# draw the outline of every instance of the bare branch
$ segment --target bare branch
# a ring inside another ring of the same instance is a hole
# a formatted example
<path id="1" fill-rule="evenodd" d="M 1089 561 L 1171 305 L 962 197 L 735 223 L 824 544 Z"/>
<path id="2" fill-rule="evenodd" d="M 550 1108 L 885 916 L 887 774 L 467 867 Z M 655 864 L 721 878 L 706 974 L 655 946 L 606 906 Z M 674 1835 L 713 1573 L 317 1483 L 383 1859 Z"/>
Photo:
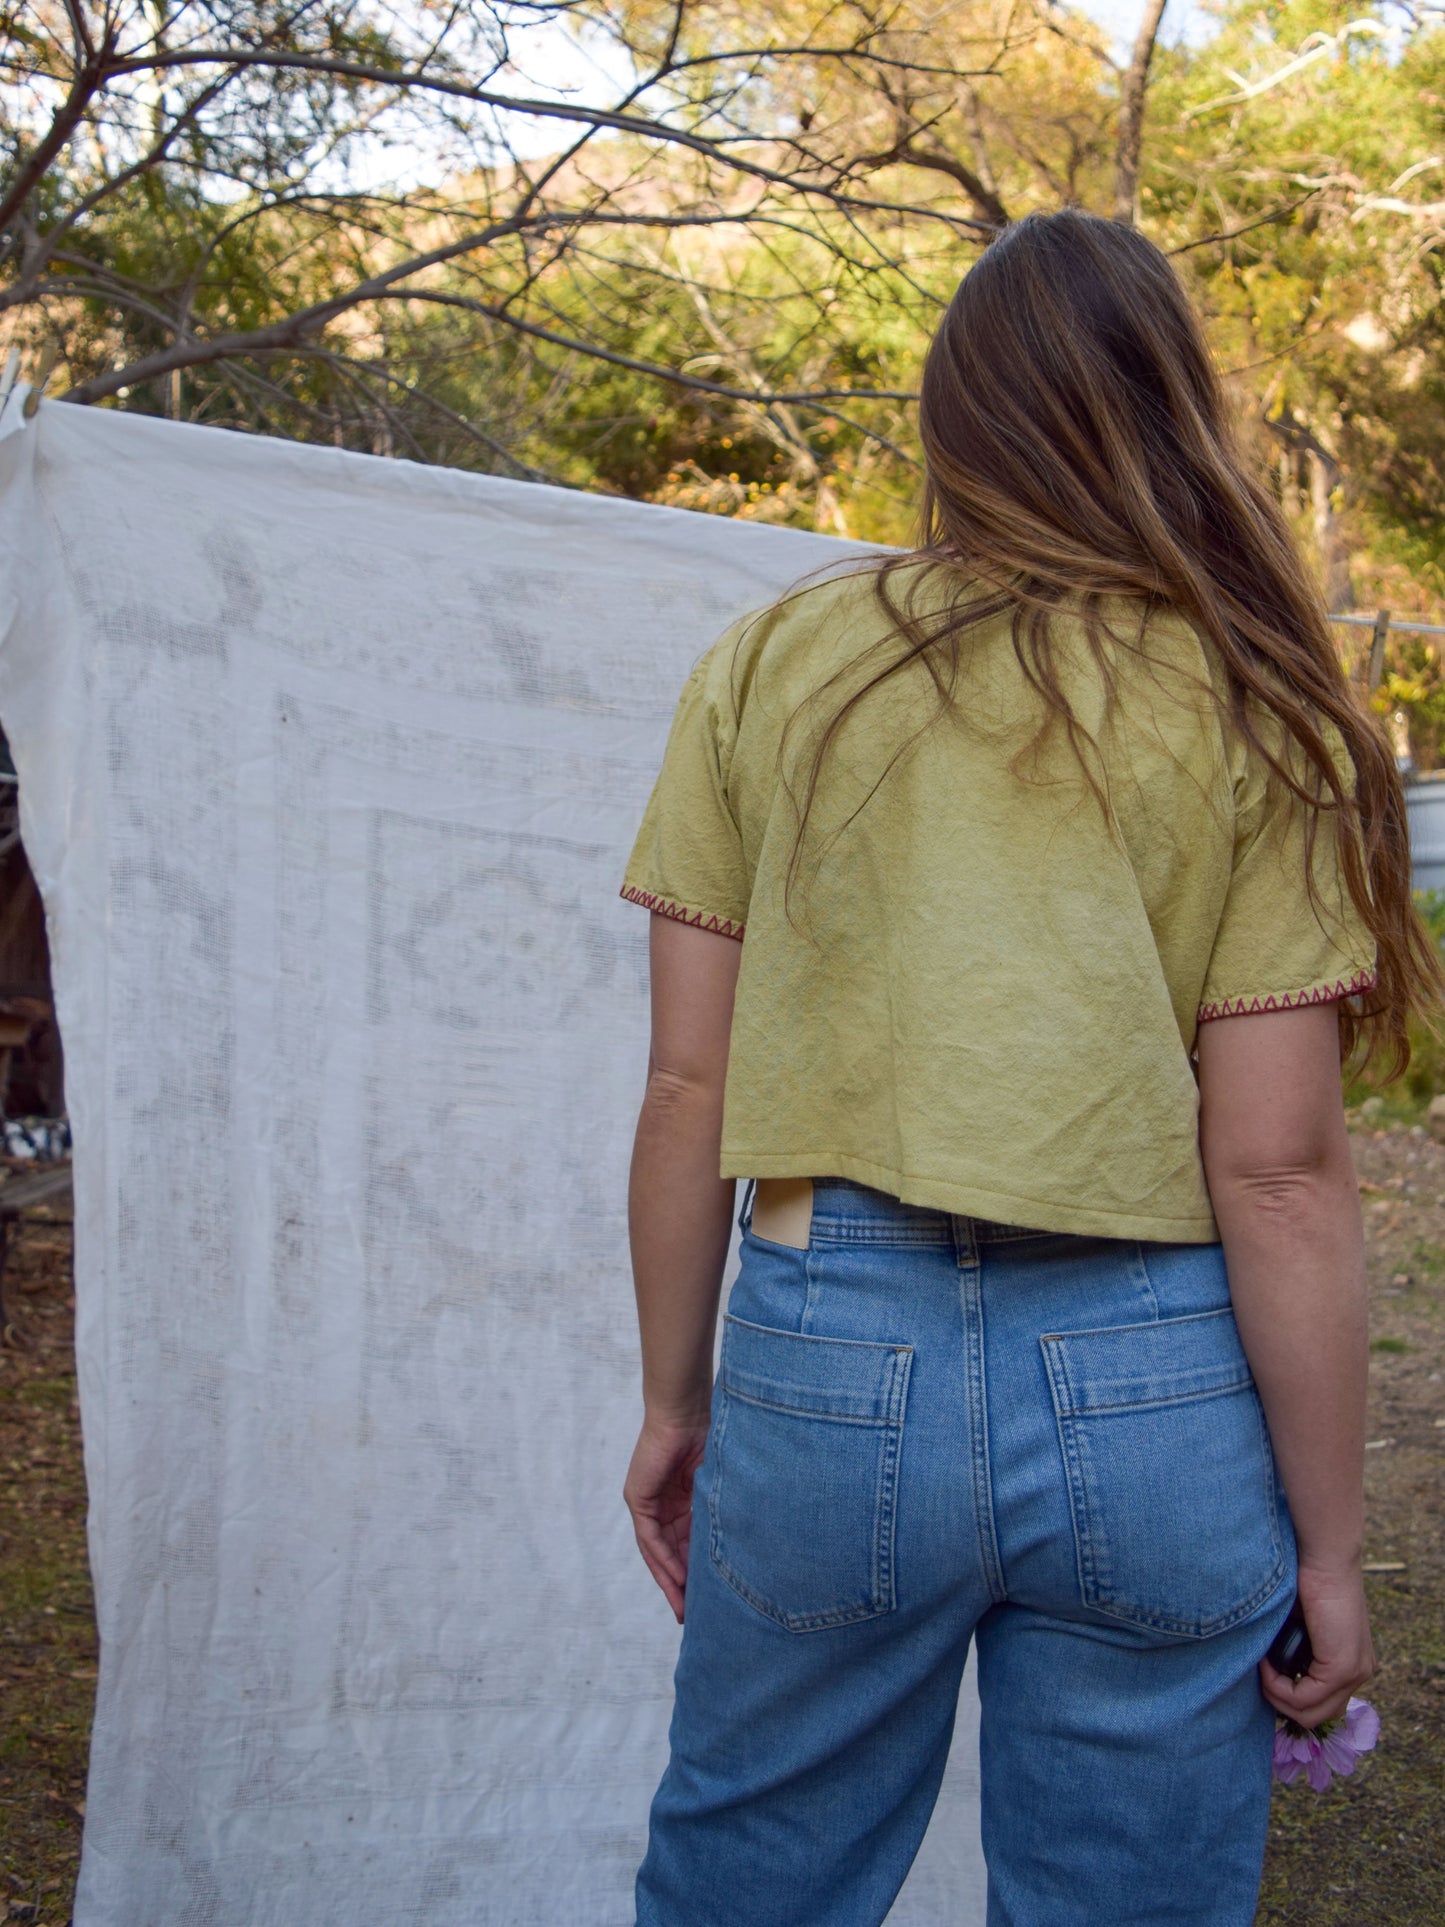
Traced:
<path id="1" fill-rule="evenodd" d="M 864 36 L 857 44 L 843 47 L 819 47 L 806 44 L 742 49 L 728 49 L 698 55 L 672 62 L 664 71 L 667 75 L 678 75 L 697 68 L 750 60 L 780 60 L 799 59 L 840 62 L 855 62 L 886 70 L 951 81 L 967 78 L 979 79 L 993 77 L 997 72 L 996 59 L 979 68 L 964 68 L 952 63 L 945 65 L 912 60 L 876 52 L 865 44 L 869 36 Z"/>
<path id="2" fill-rule="evenodd" d="M 65 10 L 70 23 L 80 62 L 94 61 L 96 50 L 84 11 L 78 0 L 65 0 Z"/>
<path id="3" fill-rule="evenodd" d="M 1239 226 L 1202 237 L 1168 250 L 1171 257 L 1181 255 L 1206 246 L 1223 244 L 1261 227 L 1278 224 L 1313 199 L 1320 190 L 1313 189 L 1309 193 L 1286 205 Z"/>
<path id="4" fill-rule="evenodd" d="M 64 237 L 99 204 L 163 162 L 179 135 L 195 126 L 201 113 L 223 90 L 232 76 L 226 74 L 204 89 L 164 131 L 150 148 L 124 169 L 81 198 L 67 212 L 63 218 L 39 240 L 26 258 L 23 275 L 7 289 L 0 289 L 0 313 L 29 299 Z"/>
<path id="5" fill-rule="evenodd" d="M 971 199 L 983 222 L 990 227 L 1002 228 L 1008 225 L 1010 218 L 996 192 L 986 186 L 981 177 L 954 156 L 941 148 L 924 148 L 913 140 L 902 142 L 895 151 L 896 158 L 917 167 L 938 172 L 955 181 Z"/>
<path id="6" fill-rule="evenodd" d="M 1183 118 L 1185 124 L 1219 108 L 1237 105 L 1258 97 L 1292 78 L 1307 67 L 1340 51 L 1352 36 L 1363 35 L 1385 38 L 1387 30 L 1380 22 L 1367 18 L 1359 18 L 1348 22 L 1334 34 L 1318 32 L 1305 36 L 1296 55 L 1272 73 L 1252 82 L 1237 74 L 1227 72 L 1226 77 L 1235 82 L 1235 91 L 1212 99 L 1189 111 Z"/>
<path id="7" fill-rule="evenodd" d="M 1119 68 L 1103 38 L 1091 22 L 1076 12 L 1063 13 L 1051 0 L 1037 0 L 1035 11 L 1040 23 L 1048 33 L 1066 45 L 1086 53 L 1111 72 L 1118 72 Z"/>
<path id="8" fill-rule="evenodd" d="M 357 284 L 342 293 L 302 309 L 266 327 L 205 339 L 185 338 L 134 363 L 83 382 L 63 398 L 79 403 L 90 403 L 178 368 L 199 366 L 237 356 L 302 347 L 330 321 L 352 307 L 383 295 L 396 281 L 517 232 L 522 223 L 511 218 L 409 260 Z"/>
<path id="9" fill-rule="evenodd" d="M 386 379 L 401 389 L 403 393 L 419 401 L 513 468 L 525 479 L 560 487 L 573 487 L 562 478 L 528 464 L 470 420 L 449 407 L 420 386 L 409 384 L 387 371 L 383 371 Z"/>
<path id="10" fill-rule="evenodd" d="M 1138 188 L 1148 76 L 1166 0 L 1146 0 L 1145 12 L 1134 45 L 1129 65 L 1122 78 L 1116 148 L 1114 215 L 1117 220 L 1132 225 L 1137 217 Z"/>
<path id="11" fill-rule="evenodd" d="M 573 352 L 696 391 L 756 404 L 819 404 L 832 401 L 917 401 L 917 391 L 825 388 L 786 392 L 744 388 L 710 381 L 561 334 L 506 311 L 503 307 L 448 291 L 423 289 L 390 291 L 382 298 L 430 303 L 478 313 L 526 335 Z"/>
<path id="12" fill-rule="evenodd" d="M 816 181 L 766 166 L 731 150 L 731 143 L 698 135 L 653 117 L 547 99 L 512 96 L 424 72 L 380 69 L 362 62 L 327 56 L 263 50 L 243 47 L 166 50 L 110 63 L 109 72 L 116 75 L 207 65 L 312 73 L 421 91 L 465 100 L 517 115 L 579 123 L 592 128 L 628 133 L 661 145 L 676 146 L 723 163 L 728 170 L 856 211 L 914 215 L 986 232 L 986 224 L 943 214 L 934 208 L 860 199 Z"/>
<path id="13" fill-rule="evenodd" d="M 65 100 L 56 111 L 44 136 L 19 168 L 9 188 L 0 199 L 0 233 L 10 224 L 24 207 L 32 193 L 82 121 L 87 107 L 106 77 L 102 57 L 98 60 L 87 60 L 77 68 Z"/>

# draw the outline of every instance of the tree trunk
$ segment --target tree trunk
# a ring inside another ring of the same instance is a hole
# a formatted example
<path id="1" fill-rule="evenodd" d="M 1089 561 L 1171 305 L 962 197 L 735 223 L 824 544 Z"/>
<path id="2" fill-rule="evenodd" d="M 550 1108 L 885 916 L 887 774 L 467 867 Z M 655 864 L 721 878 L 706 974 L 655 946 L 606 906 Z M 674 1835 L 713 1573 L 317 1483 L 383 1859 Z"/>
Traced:
<path id="1" fill-rule="evenodd" d="M 1348 613 L 1354 609 L 1354 598 L 1349 566 L 1349 555 L 1343 521 L 1332 499 L 1342 480 L 1340 465 L 1316 446 L 1310 452 L 1310 486 L 1318 564 L 1328 607 L 1333 613 Z"/>
<path id="2" fill-rule="evenodd" d="M 1122 77 L 1117 141 L 1114 218 L 1131 226 L 1137 218 L 1138 191 L 1148 74 L 1166 0 L 1148 0 L 1129 66 Z"/>

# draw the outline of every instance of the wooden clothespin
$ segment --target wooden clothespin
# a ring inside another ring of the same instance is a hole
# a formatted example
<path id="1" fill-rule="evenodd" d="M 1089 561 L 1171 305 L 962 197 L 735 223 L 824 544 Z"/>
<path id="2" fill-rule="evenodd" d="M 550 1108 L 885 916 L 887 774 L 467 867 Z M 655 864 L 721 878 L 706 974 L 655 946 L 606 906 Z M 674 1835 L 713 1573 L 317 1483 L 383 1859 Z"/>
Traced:
<path id="1" fill-rule="evenodd" d="M 25 419 L 32 419 L 37 412 L 47 384 L 58 357 L 58 350 L 55 342 L 51 340 L 44 343 L 34 378 L 23 404 L 22 413 Z"/>

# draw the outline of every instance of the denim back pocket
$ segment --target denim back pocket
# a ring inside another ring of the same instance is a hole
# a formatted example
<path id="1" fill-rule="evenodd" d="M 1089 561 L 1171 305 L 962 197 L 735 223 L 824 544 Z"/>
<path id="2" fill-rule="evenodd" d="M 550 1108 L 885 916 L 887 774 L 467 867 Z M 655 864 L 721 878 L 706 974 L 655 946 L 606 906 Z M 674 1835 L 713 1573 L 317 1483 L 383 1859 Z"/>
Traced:
<path id="1" fill-rule="evenodd" d="M 754 1325 L 730 1315 L 725 1318 L 709 1497 L 710 1555 L 719 1573 L 746 1602 L 790 1631 L 802 1632 L 840 1626 L 889 1612 L 894 1606 L 894 1534 L 899 1458 L 912 1353 L 909 1347 L 828 1338 Z"/>
<path id="2" fill-rule="evenodd" d="M 1264 1414 L 1230 1308 L 1123 1327 L 1045 1335 L 1040 1341 L 1049 1375 L 1068 1483 L 1083 1604 L 1122 1620 L 1174 1635 L 1203 1638 L 1245 1618 L 1273 1593 L 1285 1573 L 1274 1465 Z"/>

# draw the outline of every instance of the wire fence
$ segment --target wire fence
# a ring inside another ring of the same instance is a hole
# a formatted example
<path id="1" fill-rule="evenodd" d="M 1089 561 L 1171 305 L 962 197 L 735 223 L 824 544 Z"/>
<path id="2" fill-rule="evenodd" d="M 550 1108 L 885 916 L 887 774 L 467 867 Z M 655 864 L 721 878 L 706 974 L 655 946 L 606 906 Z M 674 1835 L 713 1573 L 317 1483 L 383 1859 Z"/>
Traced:
<path id="1" fill-rule="evenodd" d="M 1383 680 L 1386 642 L 1390 632 L 1431 635 L 1445 635 L 1445 625 L 1394 619 L 1389 609 L 1380 609 L 1374 615 L 1347 613 L 1332 614 L 1329 619 L 1333 623 L 1370 629 L 1372 633 L 1368 654 L 1364 661 L 1366 691 L 1373 692 Z"/>

